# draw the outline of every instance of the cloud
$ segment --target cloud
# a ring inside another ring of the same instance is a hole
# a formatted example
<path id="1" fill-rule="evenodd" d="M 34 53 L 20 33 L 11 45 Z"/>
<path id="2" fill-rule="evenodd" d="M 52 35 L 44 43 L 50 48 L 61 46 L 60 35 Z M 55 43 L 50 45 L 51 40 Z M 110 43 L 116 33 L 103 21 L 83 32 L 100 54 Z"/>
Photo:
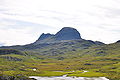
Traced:
<path id="1" fill-rule="evenodd" d="M 6 44 L 4 43 L 0 43 L 0 46 L 4 46 Z"/>
<path id="2" fill-rule="evenodd" d="M 88 39 L 100 41 L 107 43 L 111 43 L 116 41 L 120 39 L 119 35 L 120 33 L 120 23 L 119 25 L 120 17 L 120 4 L 119 0 L 58 0 L 23 0 L 25 1 L 19 0 L 12 0 L 14 1 L 8 0 L 1 0 L 0 7 L 0 29 L 1 33 L 0 38 L 1 36 L 0 42 L 3 42 L 7 44 L 5 45 L 25 44 L 32 42 L 33 42 L 39 37 L 41 33 L 45 32 L 46 33 L 54 33 L 54 34 L 63 27 L 68 26 L 73 27 L 79 30 L 83 38 Z"/>

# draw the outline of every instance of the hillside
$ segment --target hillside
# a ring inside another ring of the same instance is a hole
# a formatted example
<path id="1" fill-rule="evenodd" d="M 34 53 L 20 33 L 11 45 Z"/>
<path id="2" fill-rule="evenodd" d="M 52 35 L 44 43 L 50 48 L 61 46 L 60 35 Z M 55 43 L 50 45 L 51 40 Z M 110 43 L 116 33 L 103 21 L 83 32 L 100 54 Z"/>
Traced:
<path id="1" fill-rule="evenodd" d="M 73 76 L 92 77 L 96 77 L 103 76 L 107 77 L 111 80 L 119 80 L 120 78 L 120 41 L 110 44 L 105 44 L 101 42 L 88 40 L 82 39 L 79 32 L 76 29 L 68 27 L 65 27 L 55 34 L 43 34 L 33 43 L 21 46 L 22 45 L 12 46 L 7 46 L 1 47 L 0 52 L 0 74 L 3 75 L 16 75 L 20 74 L 28 76 L 60 76 L 66 74 L 68 74 L 68 76 Z M 82 75 L 83 70 L 90 71 L 83 74 Z"/>

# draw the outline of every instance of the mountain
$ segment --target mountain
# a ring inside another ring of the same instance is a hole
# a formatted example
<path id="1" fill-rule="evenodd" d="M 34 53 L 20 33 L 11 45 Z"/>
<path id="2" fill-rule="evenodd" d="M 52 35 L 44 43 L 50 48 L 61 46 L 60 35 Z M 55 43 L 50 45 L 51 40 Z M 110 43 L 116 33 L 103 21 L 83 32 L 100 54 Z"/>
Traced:
<path id="1" fill-rule="evenodd" d="M 55 36 L 49 33 L 45 34 L 43 33 L 39 38 L 37 41 L 40 41 L 46 39 L 50 37 L 51 37 Z"/>
<path id="2" fill-rule="evenodd" d="M 120 43 L 120 40 L 119 40 L 115 43 Z"/>
<path id="3" fill-rule="evenodd" d="M 63 28 L 55 34 L 46 33 L 48 34 L 43 33 L 34 43 L 33 43 L 25 45 L 7 46 L 0 47 L 0 73 L 4 74 L 5 75 L 16 75 L 20 74 L 28 76 L 61 76 L 67 74 L 69 75 L 67 76 L 89 77 L 106 77 L 110 79 L 111 80 L 119 80 L 120 78 L 120 40 L 115 43 L 109 44 L 105 44 L 101 42 L 97 41 L 88 40 L 82 39 L 80 34 L 76 29 L 69 27 L 65 27 Z M 84 71 L 89 71 L 84 73 L 83 74 Z"/>
<path id="4" fill-rule="evenodd" d="M 54 35 L 49 33 L 48 34 L 44 34 L 44 32 L 35 43 L 35 44 L 46 43 L 51 43 L 63 41 L 68 40 L 75 40 L 80 39 L 78 40 L 82 39 L 79 32 L 75 29 L 70 27 L 65 27 L 63 28 L 58 32 Z"/>
<path id="5" fill-rule="evenodd" d="M 46 33 L 48 34 L 43 33 L 34 43 L 33 43 L 21 46 L 20 45 L 16 46 L 4 46 L 0 48 L 4 48 L 16 49 L 21 50 L 32 50 L 39 49 L 50 48 L 54 48 L 54 47 L 59 49 L 60 48 L 64 48 L 66 46 L 74 46 L 74 48 L 78 48 L 82 49 L 90 47 L 94 45 L 98 46 L 100 45 L 104 45 L 104 43 L 98 41 L 94 41 L 82 39 L 80 34 L 75 28 L 69 27 L 65 27 L 63 28 L 55 34 Z"/>
<path id="6" fill-rule="evenodd" d="M 56 40 L 69 40 L 82 39 L 79 32 L 75 29 L 70 27 L 66 27 L 62 28 L 59 32 L 58 31 L 55 35 Z"/>

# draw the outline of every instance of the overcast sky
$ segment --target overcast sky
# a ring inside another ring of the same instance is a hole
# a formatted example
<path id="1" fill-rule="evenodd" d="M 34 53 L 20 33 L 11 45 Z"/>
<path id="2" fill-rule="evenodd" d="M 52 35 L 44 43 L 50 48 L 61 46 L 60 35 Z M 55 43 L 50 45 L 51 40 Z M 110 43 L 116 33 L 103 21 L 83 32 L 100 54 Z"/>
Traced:
<path id="1" fill-rule="evenodd" d="M 83 38 L 88 40 L 99 41 L 106 43 L 112 43 L 118 41 L 116 40 L 120 40 L 120 0 L 0 0 L 0 45 L 22 45 L 31 43 L 38 39 L 39 36 L 43 33 L 50 33 L 54 34 L 58 31 L 63 27 L 72 27 L 77 29 L 80 33 L 82 37 Z"/>

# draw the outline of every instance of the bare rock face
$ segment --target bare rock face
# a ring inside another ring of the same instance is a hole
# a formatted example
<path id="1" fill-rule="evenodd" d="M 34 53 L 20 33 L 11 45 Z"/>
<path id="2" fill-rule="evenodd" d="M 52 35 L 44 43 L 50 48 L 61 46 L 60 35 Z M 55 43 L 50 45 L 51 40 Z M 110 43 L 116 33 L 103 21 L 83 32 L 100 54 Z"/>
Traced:
<path id="1" fill-rule="evenodd" d="M 80 33 L 75 29 L 70 27 L 65 27 L 63 28 L 57 33 L 55 35 L 56 40 L 70 40 L 81 39 Z"/>
<path id="2" fill-rule="evenodd" d="M 115 43 L 120 43 L 120 40 L 119 40 Z"/>
<path id="3" fill-rule="evenodd" d="M 64 40 L 73 40 L 82 39 L 79 32 L 74 28 L 69 27 L 65 27 L 63 28 L 58 32 L 54 35 L 49 33 L 48 34 L 44 34 L 44 32 L 35 43 L 39 44 L 42 43 L 46 43 L 53 42 L 51 43 L 58 42 Z"/>
<path id="4" fill-rule="evenodd" d="M 43 40 L 53 36 L 55 35 L 49 33 L 45 34 L 43 33 L 39 38 L 38 40 Z"/>

